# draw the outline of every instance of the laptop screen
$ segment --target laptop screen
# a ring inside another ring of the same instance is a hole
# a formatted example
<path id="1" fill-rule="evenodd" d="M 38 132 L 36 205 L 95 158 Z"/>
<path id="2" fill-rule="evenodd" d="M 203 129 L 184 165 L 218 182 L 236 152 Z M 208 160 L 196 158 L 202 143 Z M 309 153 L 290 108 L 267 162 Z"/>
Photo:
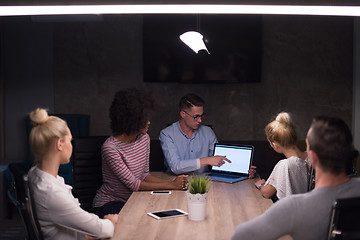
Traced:
<path id="1" fill-rule="evenodd" d="M 232 145 L 216 143 L 214 149 L 214 156 L 219 155 L 223 155 L 232 162 L 230 163 L 226 162 L 220 167 L 212 166 L 212 171 L 216 172 L 231 173 L 243 174 L 248 175 L 248 171 L 250 168 L 252 159 L 253 151 L 253 146 L 238 145 Z"/>

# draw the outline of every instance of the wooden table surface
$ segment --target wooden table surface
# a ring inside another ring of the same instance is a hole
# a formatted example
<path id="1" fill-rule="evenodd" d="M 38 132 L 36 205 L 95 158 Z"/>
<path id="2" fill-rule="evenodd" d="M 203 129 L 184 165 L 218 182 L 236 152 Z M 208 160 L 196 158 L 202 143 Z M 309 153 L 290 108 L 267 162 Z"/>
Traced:
<path id="1" fill-rule="evenodd" d="M 223 239 L 230 239 L 236 227 L 239 223 L 247 221 L 261 214 L 273 204 L 271 200 L 263 198 L 258 190 L 254 186 L 255 179 L 250 180 L 245 180 L 232 184 L 216 182 L 213 181 L 209 189 L 206 213 L 206 219 L 203 221 L 194 221 L 188 220 L 187 216 L 176 217 L 160 220 L 154 218 L 147 215 L 147 212 L 166 210 L 177 208 L 187 212 L 187 204 L 185 195 L 185 191 L 172 191 L 172 195 L 151 195 L 149 191 L 141 191 L 133 193 L 119 214 L 118 221 L 113 239 L 157 239 L 161 240 L 178 239 L 214 240 Z M 280 239 L 292 239 L 288 235 Z"/>

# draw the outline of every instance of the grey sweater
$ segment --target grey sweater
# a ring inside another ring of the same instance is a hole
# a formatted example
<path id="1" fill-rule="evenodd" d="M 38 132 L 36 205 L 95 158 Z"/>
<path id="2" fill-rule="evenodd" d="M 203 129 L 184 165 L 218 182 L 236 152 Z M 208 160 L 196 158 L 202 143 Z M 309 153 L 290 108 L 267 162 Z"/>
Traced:
<path id="1" fill-rule="evenodd" d="M 233 240 L 238 239 L 249 239 L 256 240 L 275 239 L 288 234 L 292 236 L 294 240 L 308 240 L 312 239 L 316 240 L 327 239 L 327 236 L 329 228 L 332 205 L 335 199 L 360 196 L 360 178 L 352 178 L 349 182 L 335 187 L 316 188 L 310 192 L 302 194 L 291 195 L 282 199 L 277 202 L 263 214 L 247 222 L 238 225 L 232 237 Z"/>

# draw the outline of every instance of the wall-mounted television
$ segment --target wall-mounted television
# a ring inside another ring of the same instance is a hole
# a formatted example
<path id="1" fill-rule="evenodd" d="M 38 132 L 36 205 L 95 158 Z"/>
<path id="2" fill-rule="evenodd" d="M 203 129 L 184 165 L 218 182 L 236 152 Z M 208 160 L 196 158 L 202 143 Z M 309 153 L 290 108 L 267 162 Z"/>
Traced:
<path id="1" fill-rule="evenodd" d="M 261 81 L 262 45 L 262 15 L 194 15 L 143 15 L 143 73 L 144 81 L 149 82 L 169 82 L 192 83 L 255 83 Z M 202 50 L 197 54 L 181 41 L 179 37 L 181 34 L 188 31 L 199 31 L 204 36 L 204 40 L 210 54 Z"/>

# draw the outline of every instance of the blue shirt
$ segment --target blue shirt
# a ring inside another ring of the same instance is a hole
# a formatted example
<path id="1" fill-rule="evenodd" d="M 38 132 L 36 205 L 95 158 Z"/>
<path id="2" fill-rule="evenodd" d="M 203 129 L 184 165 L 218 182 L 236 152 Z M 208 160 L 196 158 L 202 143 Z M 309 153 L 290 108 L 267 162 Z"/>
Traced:
<path id="1" fill-rule="evenodd" d="M 174 123 L 160 132 L 160 136 L 159 138 L 165 158 L 165 165 L 167 169 L 176 174 L 180 174 L 195 171 L 203 172 L 208 168 L 206 166 L 197 170 L 197 159 L 200 158 L 212 156 L 215 143 L 218 141 L 215 134 L 210 127 L 201 125 L 194 132 L 191 139 L 182 131 L 180 125 L 180 121 Z"/>

